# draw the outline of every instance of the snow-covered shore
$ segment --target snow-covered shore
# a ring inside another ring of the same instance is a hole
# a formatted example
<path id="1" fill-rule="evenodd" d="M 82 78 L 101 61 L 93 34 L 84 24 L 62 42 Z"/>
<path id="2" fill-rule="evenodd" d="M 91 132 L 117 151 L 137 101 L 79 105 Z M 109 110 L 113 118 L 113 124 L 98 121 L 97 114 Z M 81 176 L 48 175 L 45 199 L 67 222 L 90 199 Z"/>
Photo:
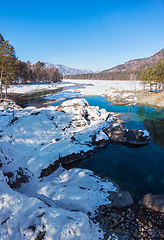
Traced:
<path id="1" fill-rule="evenodd" d="M 16 105 L 11 101 L 1 103 L 0 108 L 0 164 L 1 168 L 0 173 L 0 219 L 1 226 L 0 239 L 39 239 L 39 237 L 44 237 L 44 239 L 85 239 L 89 240 L 103 239 L 103 232 L 91 218 L 95 213 L 99 206 L 112 203 L 108 198 L 112 192 L 120 192 L 119 188 L 112 181 L 108 180 L 102 179 L 89 170 L 76 169 L 66 170 L 59 165 L 62 161 L 69 161 L 71 159 L 66 156 L 74 156 L 75 160 L 83 156 L 87 153 L 93 153 L 94 149 L 109 141 L 109 137 L 103 130 L 109 127 L 119 125 L 119 120 L 115 115 L 97 107 L 90 106 L 86 100 L 82 98 L 67 101 L 56 107 L 49 106 L 38 109 L 34 107 L 30 107 L 23 109 Z M 115 87 L 111 88 L 106 81 L 94 81 L 85 88 L 65 90 L 48 98 L 59 100 L 67 98 L 72 98 L 84 95 L 101 95 L 113 93 L 120 86 L 115 83 Z M 21 90 L 21 86 L 15 86 L 10 88 L 10 92 L 21 93 L 25 93 L 41 89 L 26 85 Z M 53 167 L 57 161 L 59 168 L 55 172 Z M 77 82 L 83 84 L 89 84 L 86 82 L 81 82 Z M 13 108 L 15 117 L 13 120 Z M 72 85 L 72 83 L 63 83 Z M 9 185 L 15 189 L 11 189 Z M 126 86 L 133 87 L 127 84 Z"/>
<path id="2" fill-rule="evenodd" d="M 48 94 L 44 99 L 52 101 L 50 100 L 60 101 L 71 98 L 86 96 L 94 96 L 98 95 L 105 96 L 110 99 L 108 100 L 111 101 L 115 101 L 119 98 L 122 103 L 124 103 L 124 101 L 128 104 L 133 103 L 137 103 L 137 97 L 136 92 L 139 91 L 143 90 L 143 86 L 141 82 L 139 81 L 116 81 L 94 80 L 77 80 L 65 79 L 62 83 L 46 84 L 37 84 L 29 85 L 31 84 L 14 85 L 9 87 L 8 92 L 8 93 L 23 94 L 28 94 L 37 91 L 49 90 L 53 90 L 62 88 L 66 89 L 61 92 L 53 94 Z M 79 85 L 83 86 L 81 87 L 83 88 L 79 88 Z"/>
<path id="3" fill-rule="evenodd" d="M 108 141 L 109 137 L 102 131 L 102 129 L 117 121 L 116 117 L 105 110 L 90 106 L 85 99 L 73 99 L 65 102 L 57 107 L 38 108 L 32 107 L 22 109 L 11 101 L 3 102 L 0 108 L 0 163 L 1 165 L 0 178 L 1 226 L 0 239 L 34 239 L 40 236 L 44 236 L 44 239 L 99 239 L 103 238 L 103 231 L 99 230 L 99 226 L 91 221 L 90 216 L 94 216 L 95 211 L 100 205 L 110 203 L 108 198 L 111 192 L 120 190 L 110 181 L 104 180 L 96 176 L 93 172 L 86 170 L 73 169 L 68 171 L 60 167 L 55 172 L 44 178 L 40 177 L 42 171 L 59 159 L 73 153 L 82 155 L 89 151 L 93 151 L 97 144 L 103 141 Z M 15 192 L 7 184 L 7 180 L 11 187 L 15 189 Z M 13 107 L 14 109 L 14 121 L 13 118 Z"/>
<path id="4" fill-rule="evenodd" d="M 81 88 L 77 90 L 84 96 L 89 95 L 102 95 L 104 94 L 109 95 L 114 92 L 117 91 L 123 91 L 127 90 L 130 91 L 139 90 L 143 90 L 143 86 L 141 82 L 139 81 L 115 81 L 95 80 L 80 80 L 66 79 L 62 81 L 64 82 L 59 83 L 49 84 L 31 84 L 11 85 L 9 89 L 8 90 L 9 93 L 26 93 L 34 91 L 38 91 L 44 89 L 56 89 L 60 87 L 68 87 L 75 86 L 77 85 L 75 84 L 80 84 L 86 88 Z M 77 91 L 76 87 L 74 89 L 75 93 Z"/>

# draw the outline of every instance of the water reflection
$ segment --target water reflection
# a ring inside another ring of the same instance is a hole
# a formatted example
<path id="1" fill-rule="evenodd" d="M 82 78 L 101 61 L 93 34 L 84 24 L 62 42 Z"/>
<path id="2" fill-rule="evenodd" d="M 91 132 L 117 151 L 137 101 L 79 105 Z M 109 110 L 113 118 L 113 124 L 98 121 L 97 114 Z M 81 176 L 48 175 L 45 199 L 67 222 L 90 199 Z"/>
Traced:
<path id="1" fill-rule="evenodd" d="M 159 109 L 147 107 L 138 107 L 137 112 L 138 117 L 143 121 L 144 128 L 146 129 L 150 132 L 152 139 L 153 137 L 154 143 L 154 144 L 158 144 L 162 147 L 164 148 L 164 109 Z"/>
<path id="2" fill-rule="evenodd" d="M 63 90 L 63 87 L 60 87 L 62 88 L 58 88 L 53 90 L 45 90 L 41 91 L 28 94 L 25 94 L 21 96 L 17 97 L 18 96 L 13 96 L 13 99 L 16 103 L 17 104 L 23 108 L 30 106 L 41 107 L 43 106 L 45 102 L 44 97 L 45 95 L 50 94 L 54 94 Z"/>
<path id="3" fill-rule="evenodd" d="M 143 195 L 148 193 L 157 194 L 164 194 L 164 117 L 164 109 L 159 110 L 154 108 L 138 106 L 116 106 L 111 103 L 107 102 L 105 98 L 99 97 L 87 97 L 88 102 L 93 105 L 97 105 L 103 108 L 107 109 L 107 111 L 120 112 L 121 114 L 120 118 L 125 121 L 125 127 L 130 128 L 143 129 L 147 129 L 151 134 L 151 142 L 147 146 L 139 148 L 129 148 L 125 146 L 109 144 L 107 147 L 99 151 L 89 158 L 74 164 L 74 167 L 86 168 L 98 173 L 103 174 L 108 176 L 120 185 L 121 188 L 128 191 L 132 193 L 133 197 L 137 200 Z"/>
<path id="4" fill-rule="evenodd" d="M 146 129 L 151 133 L 151 142 L 147 146 L 139 148 L 129 148 L 125 146 L 109 144 L 106 148 L 102 149 L 89 158 L 75 163 L 69 167 L 78 167 L 91 170 L 100 174 L 108 176 L 120 185 L 121 188 L 132 193 L 133 197 L 138 200 L 143 195 L 148 193 L 157 194 L 164 194 L 164 109 L 158 110 L 160 109 L 138 106 L 116 106 L 109 102 L 107 102 L 105 97 L 97 96 L 93 97 L 85 97 L 90 104 L 94 106 L 98 106 L 105 109 L 110 112 L 117 112 L 121 113 L 120 117 L 125 123 L 125 128 Z M 39 102 L 43 105 L 43 97 L 36 94 L 33 99 L 30 97 L 22 100 L 22 105 L 23 107 L 31 105 L 31 100 L 35 104 Z M 48 93 L 42 92 L 43 95 Z"/>

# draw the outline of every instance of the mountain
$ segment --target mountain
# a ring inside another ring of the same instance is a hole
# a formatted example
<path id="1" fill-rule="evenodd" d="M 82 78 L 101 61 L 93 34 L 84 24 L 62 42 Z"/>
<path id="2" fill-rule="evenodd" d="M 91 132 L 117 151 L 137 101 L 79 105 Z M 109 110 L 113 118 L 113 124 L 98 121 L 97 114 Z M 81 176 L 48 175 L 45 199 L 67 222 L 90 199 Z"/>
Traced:
<path id="1" fill-rule="evenodd" d="M 131 60 L 125 63 L 109 69 L 102 71 L 103 72 L 115 72 L 132 71 L 141 70 L 145 68 L 147 68 L 151 65 L 155 65 L 158 60 L 160 59 L 164 60 L 164 48 L 152 56 L 147 58 L 143 58 L 139 59 Z"/>
<path id="2" fill-rule="evenodd" d="M 54 64 L 46 62 L 45 63 L 46 67 L 50 67 L 51 69 L 51 67 L 56 69 L 56 67 L 63 76 L 68 75 L 81 74 L 94 73 L 90 70 L 88 70 L 82 69 L 72 68 L 62 65 L 58 64 Z"/>

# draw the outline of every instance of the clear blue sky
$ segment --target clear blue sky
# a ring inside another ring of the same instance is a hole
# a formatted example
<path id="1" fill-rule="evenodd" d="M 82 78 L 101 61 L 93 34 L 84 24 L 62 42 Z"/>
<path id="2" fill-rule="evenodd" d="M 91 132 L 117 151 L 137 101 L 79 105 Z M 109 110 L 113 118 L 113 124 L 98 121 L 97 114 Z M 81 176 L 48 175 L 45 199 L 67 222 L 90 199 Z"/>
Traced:
<path id="1" fill-rule="evenodd" d="M 49 62 L 57 64 L 62 64 L 71 67 L 89 69 L 95 71 L 107 69 L 132 59 L 148 57 L 164 48 L 164 0 L 92 0 L 56 0 L 39 1 L 37 0 L 9 0 L 5 1 L 1 1 L 0 12 L 0 34 L 14 46 L 18 58 L 23 61 L 29 60 L 33 63 L 40 61 Z"/>

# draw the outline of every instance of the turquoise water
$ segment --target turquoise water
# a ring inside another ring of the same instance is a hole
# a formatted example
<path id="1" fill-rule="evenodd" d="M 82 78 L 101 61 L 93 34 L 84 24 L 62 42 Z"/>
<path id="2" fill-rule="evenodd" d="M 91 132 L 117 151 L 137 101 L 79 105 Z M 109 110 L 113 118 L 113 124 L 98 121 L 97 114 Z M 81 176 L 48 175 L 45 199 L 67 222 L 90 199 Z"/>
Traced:
<path id="1" fill-rule="evenodd" d="M 109 144 L 108 146 L 98 151 L 92 156 L 86 159 L 77 162 L 69 167 L 76 167 L 89 169 L 97 173 L 106 175 L 116 182 L 123 189 L 132 193 L 134 199 L 138 200 L 143 195 L 148 193 L 157 194 L 164 194 L 164 109 L 159 110 L 155 108 L 138 106 L 114 106 L 111 102 L 107 102 L 105 97 L 97 96 L 85 97 L 91 106 L 98 106 L 105 109 L 110 112 L 116 112 L 122 114 L 118 117 L 125 122 L 125 128 L 146 129 L 151 133 L 151 142 L 146 146 L 137 148 L 120 145 Z M 24 106 L 31 105 L 38 107 L 42 106 L 43 102 L 43 98 L 39 97 L 39 98 L 24 100 Z M 50 105 L 57 105 L 61 103 L 53 103 Z"/>
<path id="2" fill-rule="evenodd" d="M 106 147 L 97 152 L 91 157 L 81 161 L 77 162 L 74 167 L 84 168 L 89 169 L 97 173 L 106 175 L 119 184 L 121 188 L 125 190 L 130 191 L 135 199 L 137 200 L 143 195 L 148 193 L 157 194 L 164 194 L 164 109 L 159 110 L 154 108 L 137 106 L 116 106 L 111 103 L 106 101 L 106 98 L 98 96 L 96 97 L 85 97 L 91 105 L 100 106 L 100 108 L 105 108 L 107 111 L 118 112 L 122 113 L 122 115 L 118 117 L 125 121 L 125 128 L 146 129 L 150 132 L 151 136 L 151 142 L 147 146 L 136 148 L 132 148 L 121 145 L 116 145 L 110 144 Z"/>

